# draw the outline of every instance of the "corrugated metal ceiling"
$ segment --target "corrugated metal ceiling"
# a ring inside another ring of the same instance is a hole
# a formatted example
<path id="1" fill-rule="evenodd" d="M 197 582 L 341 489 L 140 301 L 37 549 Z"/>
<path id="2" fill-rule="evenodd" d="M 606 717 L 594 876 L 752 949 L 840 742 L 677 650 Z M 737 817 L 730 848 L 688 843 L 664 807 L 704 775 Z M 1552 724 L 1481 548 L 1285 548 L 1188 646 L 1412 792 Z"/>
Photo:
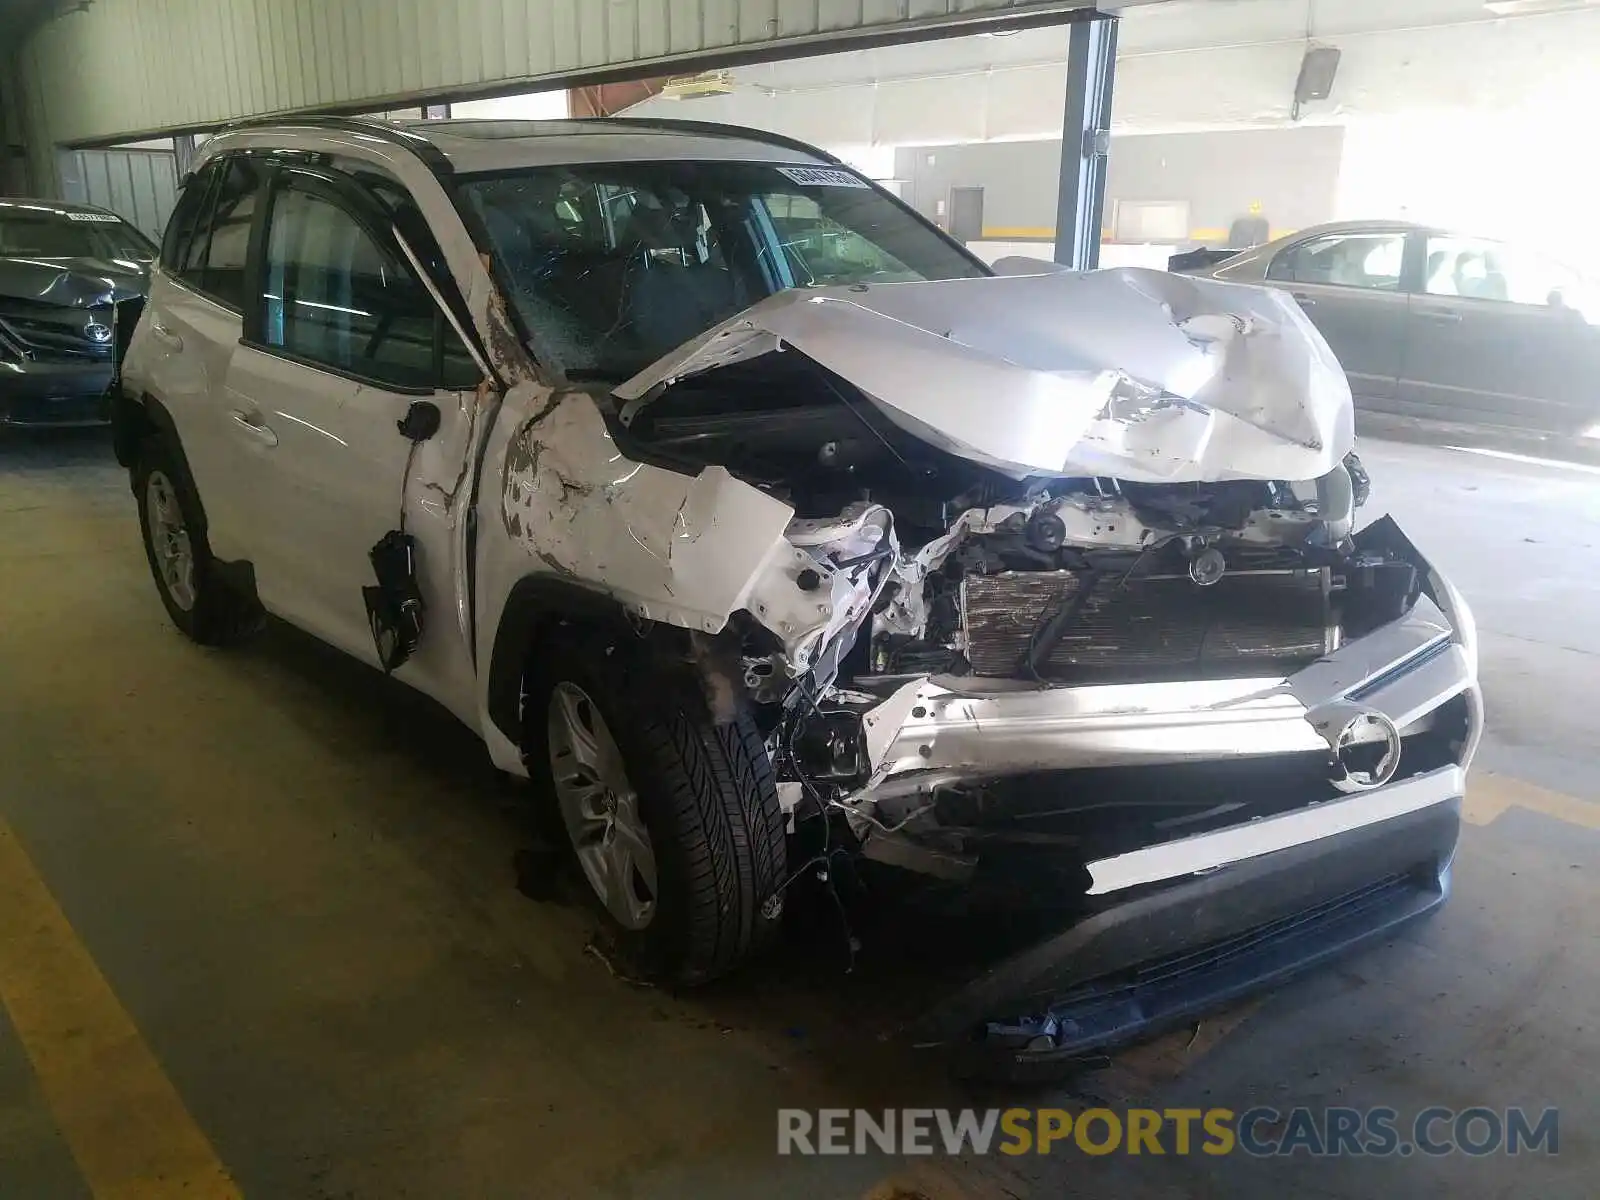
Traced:
<path id="1" fill-rule="evenodd" d="M 26 43 L 21 56 L 38 100 L 32 122 L 50 143 L 87 143 L 211 125 L 243 116 L 309 109 L 384 108 L 398 101 L 463 92 L 483 94 L 647 70 L 734 56 L 823 52 L 842 38 L 924 35 L 945 30 L 1066 19 L 1089 8 L 1092 0 L 97 0 L 85 10 L 54 16 Z"/>

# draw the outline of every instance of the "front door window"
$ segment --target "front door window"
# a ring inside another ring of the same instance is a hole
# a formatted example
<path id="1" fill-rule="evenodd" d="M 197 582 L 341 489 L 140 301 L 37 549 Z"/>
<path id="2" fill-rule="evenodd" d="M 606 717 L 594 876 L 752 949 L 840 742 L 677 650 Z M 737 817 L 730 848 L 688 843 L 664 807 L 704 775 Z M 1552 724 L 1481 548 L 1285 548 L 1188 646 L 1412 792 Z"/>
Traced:
<path id="1" fill-rule="evenodd" d="M 1289 247 L 1279 254 L 1268 271 L 1268 279 L 1290 283 L 1315 284 L 1399 292 L 1403 269 L 1406 235 L 1399 232 L 1363 232 L 1332 235 L 1312 239 Z"/>

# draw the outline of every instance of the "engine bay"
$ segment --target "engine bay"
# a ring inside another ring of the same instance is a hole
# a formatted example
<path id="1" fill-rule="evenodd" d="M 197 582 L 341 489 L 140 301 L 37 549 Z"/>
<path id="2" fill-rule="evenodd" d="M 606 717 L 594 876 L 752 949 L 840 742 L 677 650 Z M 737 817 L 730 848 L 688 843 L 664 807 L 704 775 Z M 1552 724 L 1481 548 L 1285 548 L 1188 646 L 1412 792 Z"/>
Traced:
<path id="1" fill-rule="evenodd" d="M 717 464 L 794 509 L 790 540 L 815 557 L 819 568 L 844 573 L 871 599 L 871 616 L 862 626 L 842 631 L 807 683 L 815 694 L 835 685 L 873 690 L 914 675 L 965 676 L 1052 685 L 1287 673 L 1336 649 L 1342 641 L 1397 617 L 1417 594 L 1417 573 L 1410 563 L 1356 551 L 1349 537 L 1368 482 L 1354 454 L 1322 480 L 1156 483 L 1050 476 L 1013 477 L 943 450 L 899 427 L 852 384 L 791 350 L 739 363 L 676 382 L 634 415 L 626 430 L 628 449 L 689 472 Z M 747 654 L 758 699 L 778 700 L 785 667 L 757 631 Z"/>

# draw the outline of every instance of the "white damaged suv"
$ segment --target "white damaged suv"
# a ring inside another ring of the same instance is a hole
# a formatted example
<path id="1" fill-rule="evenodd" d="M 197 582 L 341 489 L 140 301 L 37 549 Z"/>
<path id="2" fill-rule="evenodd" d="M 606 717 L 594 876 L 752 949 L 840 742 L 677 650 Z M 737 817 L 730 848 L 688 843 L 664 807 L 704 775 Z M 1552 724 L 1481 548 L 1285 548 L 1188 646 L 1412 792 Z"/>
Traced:
<path id="1" fill-rule="evenodd" d="M 789 883 L 842 855 L 976 892 L 1001 879 L 1053 919 L 1024 944 L 996 936 L 991 962 L 908 1024 L 918 1037 L 1030 1062 L 1068 1060 L 1273 980 L 1433 908 L 1446 896 L 1465 774 L 1481 729 L 1474 628 L 1464 602 L 1386 517 L 1357 528 L 1364 493 L 1344 372 L 1291 299 L 1264 289 L 1132 269 L 1076 274 L 1018 261 L 995 273 L 889 194 L 818 150 L 753 131 L 659 120 L 383 123 L 308 119 L 233 127 L 207 142 L 172 219 L 115 405 L 117 455 L 131 472 L 153 576 L 172 621 L 201 643 L 227 642 L 274 614 L 434 697 L 481 736 L 499 768 L 531 778 L 565 821 L 577 862 L 632 969 L 675 983 L 715 978 L 775 935 Z"/>

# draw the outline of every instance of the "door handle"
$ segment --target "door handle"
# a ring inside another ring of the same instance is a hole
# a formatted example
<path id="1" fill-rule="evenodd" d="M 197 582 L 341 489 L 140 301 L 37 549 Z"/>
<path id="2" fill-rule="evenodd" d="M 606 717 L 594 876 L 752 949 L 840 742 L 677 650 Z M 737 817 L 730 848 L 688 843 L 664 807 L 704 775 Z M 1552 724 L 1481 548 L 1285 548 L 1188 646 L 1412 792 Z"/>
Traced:
<path id="1" fill-rule="evenodd" d="M 158 320 L 153 320 L 151 326 L 151 333 L 159 341 L 167 345 L 174 350 L 181 351 L 184 345 L 181 337 L 171 331 Z"/>
<path id="2" fill-rule="evenodd" d="M 268 446 L 277 446 L 278 438 L 274 430 L 260 421 L 259 414 L 235 410 L 229 414 L 237 427 Z"/>
<path id="3" fill-rule="evenodd" d="M 1458 324 L 1463 320 L 1460 313 L 1447 310 L 1424 310 L 1417 310 L 1417 316 L 1434 322 L 1450 324 Z"/>
<path id="4" fill-rule="evenodd" d="M 1299 304 L 1303 308 L 1310 308 L 1315 307 L 1317 302 L 1315 298 L 1309 295 L 1300 293 L 1291 293 L 1293 297 Z"/>

